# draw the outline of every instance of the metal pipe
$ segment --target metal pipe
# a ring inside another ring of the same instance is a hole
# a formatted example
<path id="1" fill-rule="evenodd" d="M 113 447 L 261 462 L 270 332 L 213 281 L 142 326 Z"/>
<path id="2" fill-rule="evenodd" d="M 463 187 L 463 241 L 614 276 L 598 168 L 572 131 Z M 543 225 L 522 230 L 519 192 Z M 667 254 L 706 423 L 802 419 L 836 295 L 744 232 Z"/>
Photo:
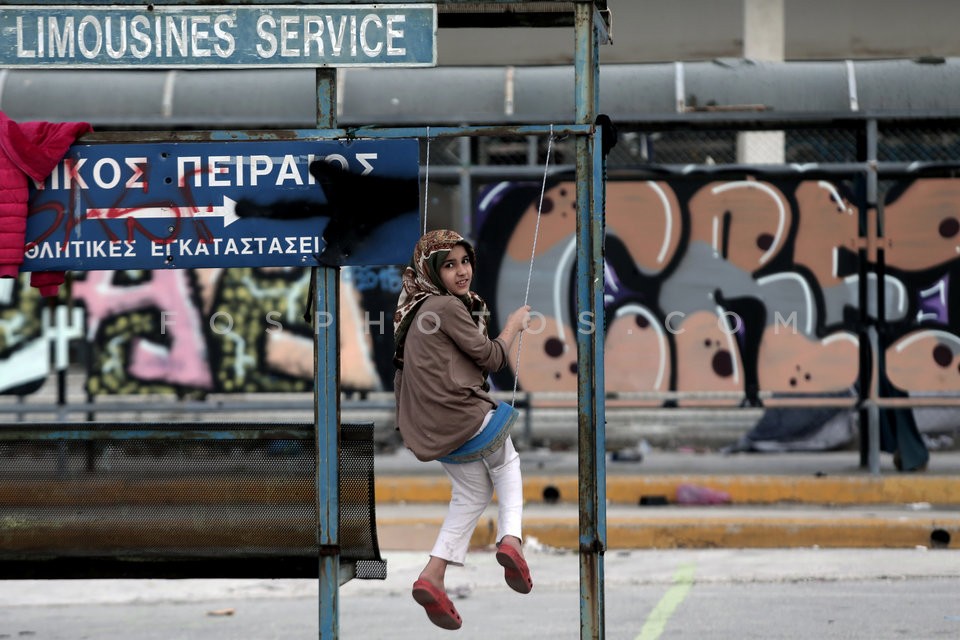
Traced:
<path id="1" fill-rule="evenodd" d="M 88 413 L 168 413 L 172 414 L 250 412 L 256 412 L 270 414 L 277 412 L 313 412 L 315 401 L 304 399 L 284 401 L 228 401 L 148 402 L 137 401 L 104 403 L 88 402 L 68 404 L 62 407 L 51 403 L 24 403 L 19 400 L 15 403 L 7 404 L 0 403 L 0 414 L 12 413 L 22 417 L 23 415 L 48 413 L 55 414 L 61 411 L 65 414 Z M 394 401 L 377 401 L 373 400 L 359 401 L 341 400 L 341 408 L 349 410 L 393 410 Z M 264 422 L 274 422 L 274 419 L 268 419 Z M 93 422 L 91 417 L 86 421 Z"/>
<path id="2" fill-rule="evenodd" d="M 868 260 L 874 261 L 877 257 L 877 249 L 879 225 L 870 226 L 871 212 L 873 212 L 872 220 L 876 221 L 879 180 L 877 169 L 878 147 L 878 124 L 876 119 L 869 119 L 866 125 L 866 161 L 868 169 L 866 173 L 867 247 Z M 875 404 L 871 404 L 867 410 L 868 470 L 873 475 L 880 475 L 880 417 L 879 410 Z M 884 356 L 877 331 L 878 327 L 872 325 L 868 331 L 870 343 L 874 356 L 871 360 L 875 370 L 871 380 L 868 398 L 876 402 L 880 396 L 880 376 L 884 375 Z M 883 308 L 877 307 L 877 322 L 883 322 Z M 876 282 L 877 291 L 882 291 L 885 284 L 878 278 Z M 879 299 L 874 292 L 874 300 Z M 869 301 L 861 301 L 865 304 Z"/>
<path id="3" fill-rule="evenodd" d="M 301 141 L 318 140 L 333 140 L 347 138 L 391 139 L 400 138 L 428 138 L 427 127 L 388 127 L 364 126 L 352 128 L 332 128 L 273 130 L 160 131 L 112 132 L 96 132 L 84 135 L 80 141 L 85 144 L 132 142 L 138 143 L 204 141 L 297 140 Z M 449 137 L 474 136 L 511 136 L 546 135 L 552 132 L 556 135 L 589 136 L 595 127 L 590 124 L 525 125 L 473 125 L 437 127 L 429 127 L 430 139 Z"/>
<path id="4" fill-rule="evenodd" d="M 458 218 L 461 230 L 466 231 L 471 229 L 473 199 L 472 194 L 473 188 L 471 164 L 471 140 L 467 137 L 460 137 L 458 141 L 459 167 L 450 167 L 459 180 L 459 191 L 460 209 Z M 443 176 L 445 167 L 437 167 Z"/>
<path id="5" fill-rule="evenodd" d="M 602 211 L 597 211 L 596 176 L 602 165 L 596 165 L 595 136 L 576 138 L 577 230 L 577 315 L 578 411 L 580 602 L 580 639 L 599 639 L 604 637 L 604 584 L 603 555 L 605 547 L 605 434 L 603 428 L 603 396 L 604 392 L 602 343 L 603 311 L 603 236 Z M 576 123 L 583 125 L 596 122 L 599 76 L 598 30 L 595 22 L 596 14 L 593 2 L 575 4 L 575 87 Z"/>
<path id="6" fill-rule="evenodd" d="M 318 547 L 321 551 L 319 561 L 319 638 L 333 640 L 339 637 L 339 471 L 338 467 L 340 408 L 340 360 L 337 305 L 339 297 L 339 269 L 318 266 L 314 286 L 317 316 L 330 319 L 314 326 L 315 362 L 315 412 L 317 461 L 316 492 L 318 521 L 317 532 Z"/>
<path id="7" fill-rule="evenodd" d="M 339 268 L 318 267 L 313 269 L 311 280 L 313 298 L 317 312 L 314 316 L 314 397 L 315 403 L 317 538 L 319 557 L 319 639 L 334 640 L 339 639 L 339 596 L 340 574 L 339 525 L 339 469 L 340 381 L 339 316 Z M 336 125 L 336 69 L 318 69 L 316 74 L 317 84 L 317 127 L 332 127 Z M 321 317 L 330 319 L 322 323 L 316 320 Z"/>

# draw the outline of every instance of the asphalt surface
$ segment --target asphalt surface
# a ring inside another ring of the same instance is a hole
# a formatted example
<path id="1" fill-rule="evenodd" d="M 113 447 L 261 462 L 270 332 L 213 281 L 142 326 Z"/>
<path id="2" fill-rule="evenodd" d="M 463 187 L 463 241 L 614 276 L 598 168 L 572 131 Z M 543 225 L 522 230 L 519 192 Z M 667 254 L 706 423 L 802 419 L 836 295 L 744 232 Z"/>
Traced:
<path id="1" fill-rule="evenodd" d="M 862 468 L 857 451 L 721 454 L 712 439 L 700 438 L 691 446 L 626 450 L 605 457 L 604 637 L 633 640 L 663 638 L 960 638 L 960 614 L 955 587 L 960 568 L 960 450 L 933 450 L 926 471 L 898 473 L 889 455 L 882 455 L 879 475 Z M 0 638 L 191 639 L 217 640 L 319 637 L 317 582 L 312 580 L 75 580 L 67 581 L 0 581 Z M 447 588 L 466 622 L 459 638 L 579 638 L 583 610 L 579 582 L 579 511 L 577 454 L 569 450 L 528 449 L 520 451 L 524 477 L 526 550 L 534 575 L 534 593 L 522 597 L 506 589 L 491 550 L 497 505 L 487 510 L 478 526 L 467 566 L 448 570 Z M 409 593 L 444 516 L 449 485 L 438 463 L 420 463 L 403 449 L 376 453 L 377 538 L 389 571 L 386 581 L 350 581 L 339 589 L 338 637 L 407 639 L 450 637 L 430 624 Z"/>
<path id="2" fill-rule="evenodd" d="M 636 550 L 609 552 L 604 556 L 603 637 L 616 640 L 781 638 L 808 639 L 957 638 L 960 634 L 960 604 L 955 595 L 960 563 L 955 550 L 879 549 L 765 549 Z M 318 638 L 320 626 L 316 580 L 107 580 L 103 581 L 0 581 L 0 637 L 51 640 L 209 640 Z M 448 569 L 447 588 L 465 623 L 456 633 L 434 628 L 410 595 L 410 587 L 427 557 L 421 552 L 387 552 L 388 579 L 349 582 L 340 588 L 336 638 L 405 640 L 438 638 L 543 640 L 581 637 L 581 607 L 578 554 L 547 547 L 530 538 L 526 549 L 534 580 L 534 591 L 526 596 L 513 593 L 502 582 L 502 572 L 488 549 L 472 551 L 465 567 Z"/>

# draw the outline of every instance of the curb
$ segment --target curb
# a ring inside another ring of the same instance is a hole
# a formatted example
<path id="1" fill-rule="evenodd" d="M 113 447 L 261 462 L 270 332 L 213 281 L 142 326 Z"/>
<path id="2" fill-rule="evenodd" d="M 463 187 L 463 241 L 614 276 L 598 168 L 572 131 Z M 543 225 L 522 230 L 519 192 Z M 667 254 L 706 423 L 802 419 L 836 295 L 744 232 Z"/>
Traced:
<path id="1" fill-rule="evenodd" d="M 684 514 L 673 510 L 653 516 L 619 516 L 607 518 L 607 550 L 689 548 L 880 548 L 955 547 L 960 539 L 960 514 L 929 513 L 921 515 L 898 512 L 879 514 L 875 512 L 852 514 L 818 513 L 799 514 L 787 513 L 731 514 L 722 509 L 711 514 L 701 510 Z M 381 550 L 429 552 L 443 518 L 377 517 L 379 546 Z M 525 537 L 552 548 L 579 551 L 579 526 L 576 513 L 566 517 L 524 517 Z M 471 540 L 471 548 L 486 548 L 495 544 L 496 518 L 482 518 Z"/>
<path id="2" fill-rule="evenodd" d="M 815 505 L 871 505 L 923 503 L 947 505 L 960 503 L 960 475 L 859 477 L 773 475 L 671 475 L 629 476 L 607 476 L 606 496 L 608 503 L 636 505 L 645 497 L 663 498 L 673 503 L 678 486 L 685 484 L 728 493 L 734 505 L 810 504 Z M 374 481 L 377 504 L 447 503 L 450 495 L 449 481 L 444 477 L 406 476 L 380 476 Z M 564 475 L 552 476 L 529 475 L 524 477 L 524 498 L 527 503 L 554 502 L 576 504 L 578 492 L 577 476 Z"/>
<path id="3" fill-rule="evenodd" d="M 918 476 L 682 475 L 608 475 L 606 485 L 606 549 L 671 548 L 796 548 L 800 547 L 869 548 L 957 547 L 960 541 L 960 475 Z M 381 550 L 415 550 L 428 552 L 442 523 L 450 488 L 445 476 L 380 476 L 376 479 L 377 525 Z M 524 535 L 550 547 L 575 551 L 579 549 L 578 477 L 571 475 L 527 475 L 524 479 Z M 685 484 L 728 493 L 731 503 L 710 506 L 676 505 L 677 487 Z M 481 548 L 495 544 L 496 518 L 485 514 L 476 528 L 470 545 Z"/>

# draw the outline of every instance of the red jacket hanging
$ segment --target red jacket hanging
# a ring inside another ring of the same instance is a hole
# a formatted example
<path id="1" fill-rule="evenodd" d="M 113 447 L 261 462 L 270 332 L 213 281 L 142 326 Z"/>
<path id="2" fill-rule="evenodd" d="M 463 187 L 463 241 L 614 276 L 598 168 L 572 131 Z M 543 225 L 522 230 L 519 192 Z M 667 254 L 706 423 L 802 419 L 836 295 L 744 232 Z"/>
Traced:
<path id="1" fill-rule="evenodd" d="M 93 130 L 90 124 L 81 122 L 65 123 L 33 122 L 16 123 L 0 110 L 0 277 L 16 277 L 23 261 L 28 201 L 28 179 L 43 182 L 61 160 L 77 137 Z M 39 289 L 43 296 L 56 296 L 60 284 L 65 280 L 62 272 L 36 272 L 31 275 L 31 284 Z"/>

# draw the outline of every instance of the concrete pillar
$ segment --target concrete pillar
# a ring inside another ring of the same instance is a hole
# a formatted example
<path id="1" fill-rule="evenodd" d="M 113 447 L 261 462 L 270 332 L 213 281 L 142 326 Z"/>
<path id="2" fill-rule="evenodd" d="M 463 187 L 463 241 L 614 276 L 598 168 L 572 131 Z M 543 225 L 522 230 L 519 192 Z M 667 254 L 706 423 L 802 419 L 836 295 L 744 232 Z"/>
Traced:
<path id="1" fill-rule="evenodd" d="M 785 48 L 784 0 L 743 0 L 743 57 L 754 61 L 773 61 L 780 62 L 784 60 Z M 738 134 L 737 158 L 739 163 L 783 163 L 785 159 L 784 149 L 785 137 L 783 130 L 770 132 L 742 132 Z"/>
<path id="2" fill-rule="evenodd" d="M 743 54 L 745 58 L 756 60 L 775 61 L 783 61 L 785 50 L 784 0 L 743 0 L 744 15 L 743 28 Z"/>

